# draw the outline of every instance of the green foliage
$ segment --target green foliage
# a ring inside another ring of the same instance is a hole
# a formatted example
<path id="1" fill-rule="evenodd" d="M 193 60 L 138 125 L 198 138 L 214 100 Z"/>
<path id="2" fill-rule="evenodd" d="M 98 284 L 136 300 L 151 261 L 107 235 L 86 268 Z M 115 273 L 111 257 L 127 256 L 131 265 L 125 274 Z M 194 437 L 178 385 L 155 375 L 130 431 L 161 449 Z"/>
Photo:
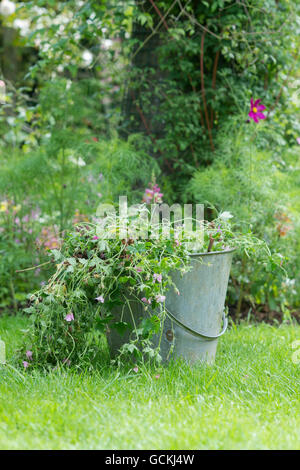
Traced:
<path id="1" fill-rule="evenodd" d="M 299 24 L 294 18 L 299 18 L 299 6 L 294 2 L 285 1 L 209 2 L 175 2 L 166 0 L 160 2 L 155 13 L 150 9 L 154 19 L 155 31 L 137 26 L 128 42 L 132 49 L 133 65 L 128 71 L 128 79 L 131 90 L 131 105 L 127 111 L 135 120 L 135 124 L 127 122 L 128 131 L 138 129 L 151 136 L 153 143 L 153 151 L 173 183 L 172 192 L 179 196 L 194 170 L 198 165 L 209 165 L 214 159 L 214 150 L 218 150 L 218 136 L 221 126 L 234 115 L 245 113 L 242 119 L 246 121 L 251 97 L 261 97 L 269 113 L 274 109 L 275 119 L 280 120 L 280 134 L 287 143 L 292 143 L 299 130 L 295 116 L 296 108 L 287 110 L 293 79 L 297 71 Z M 137 8 L 147 11 L 147 2 L 140 2 Z M 162 21 L 163 14 L 167 19 Z"/>
<path id="2" fill-rule="evenodd" d="M 120 332 L 130 326 L 113 315 L 115 307 L 129 304 L 132 300 L 147 305 L 155 311 L 164 301 L 164 292 L 172 283 L 169 273 L 175 269 L 183 269 L 188 256 L 185 246 L 180 243 L 175 243 L 174 238 L 166 241 L 161 234 L 158 240 L 149 238 L 138 240 L 116 238 L 108 239 L 106 235 L 108 230 L 120 231 L 122 219 L 115 224 L 106 226 L 103 237 L 98 237 L 99 229 L 90 225 L 79 225 L 76 231 L 67 235 L 61 252 L 54 249 L 53 253 L 57 268 L 55 273 L 44 288 L 31 297 L 32 305 L 24 311 L 31 314 L 32 326 L 25 348 L 34 351 L 35 365 L 48 364 L 70 364 L 80 366 L 85 363 L 92 364 L 97 360 L 105 325 L 110 323 Z M 134 329 L 131 344 L 126 346 L 126 351 L 138 353 L 137 345 L 141 344 L 144 352 L 149 350 L 149 339 L 164 317 L 162 309 L 160 317 L 149 311 L 150 322 L 139 326 L 140 318 L 133 318 Z M 128 227 L 133 228 L 132 217 Z"/>
<path id="3" fill-rule="evenodd" d="M 260 263 L 276 265 L 276 257 L 272 257 L 265 244 L 248 233 L 240 234 L 232 232 L 228 219 L 231 214 L 223 213 L 214 222 L 205 224 L 203 241 L 199 240 L 199 233 L 183 231 L 171 223 L 164 222 L 158 231 L 155 224 L 148 224 L 145 218 L 148 214 L 148 209 L 142 204 L 137 210 L 135 215 L 129 215 L 126 226 L 127 237 L 123 239 L 124 223 L 123 217 L 110 214 L 104 219 L 99 220 L 97 225 L 85 224 L 78 225 L 75 231 L 67 234 L 61 251 L 52 250 L 53 260 L 56 264 L 56 271 L 43 288 L 30 297 L 31 306 L 24 311 L 30 314 L 32 324 L 21 352 L 23 359 L 26 350 L 34 354 L 34 361 L 28 365 L 41 366 L 73 365 L 78 367 L 91 366 L 97 362 L 102 344 L 102 335 L 107 325 L 122 334 L 127 330 L 131 332 L 121 348 L 119 358 L 130 355 L 136 359 L 155 358 L 159 360 L 159 344 L 156 348 L 151 341 L 153 335 L 160 333 L 166 314 L 165 305 L 166 293 L 171 287 L 180 295 L 172 279 L 172 272 L 178 270 L 183 273 L 190 269 L 189 251 L 220 251 L 234 247 L 250 258 L 255 253 L 260 253 Z M 131 316 L 129 322 L 125 314 L 125 309 L 129 310 Z M 135 308 L 136 304 L 141 305 L 146 314 Z"/>
<path id="4" fill-rule="evenodd" d="M 251 270 L 244 258 L 238 261 L 241 267 L 234 275 L 230 292 L 232 303 L 237 302 L 239 311 L 244 298 L 255 308 L 257 304 L 287 311 L 287 304 L 298 307 L 297 274 L 297 251 L 299 247 L 299 223 L 295 207 L 299 207 L 297 158 L 294 144 L 300 133 L 297 111 L 298 107 L 299 4 L 288 0 L 249 0 L 241 2 L 230 0 L 175 2 L 171 0 L 149 1 L 53 1 L 36 0 L 20 3 L 13 15 L 1 17 L 1 78 L 6 84 L 5 96 L 1 97 L 0 118 L 1 201 L 9 200 L 26 207 L 25 198 L 29 196 L 29 204 L 40 209 L 42 219 L 35 227 L 55 238 L 76 221 L 89 220 L 99 203 L 116 201 L 119 195 L 128 195 L 130 203 L 139 201 L 144 187 L 159 175 L 165 202 L 209 202 L 213 207 L 234 213 L 238 223 L 246 233 L 250 224 L 255 235 L 268 241 L 274 252 L 281 254 L 288 277 L 256 267 Z M 31 271 L 16 275 L 15 270 L 36 263 L 35 234 L 29 243 L 14 244 L 17 227 L 9 228 L 4 223 L 6 234 L 1 236 L 1 253 L 3 257 L 1 280 L 3 293 L 1 302 L 8 302 L 7 295 L 23 298 L 27 280 L 40 282 Z M 245 125 L 251 98 L 261 98 L 266 107 L 267 120 L 254 150 Z M 291 204 L 280 195 L 288 186 Z M 271 208 L 275 205 L 279 219 L 274 220 Z M 290 223 L 294 229 L 282 235 Z M 10 277 L 5 276 L 5 266 L 9 266 Z M 207 219 L 213 218 L 213 211 L 207 211 Z M 241 130 L 236 139 L 233 129 Z"/>
<path id="5" fill-rule="evenodd" d="M 231 302 L 237 303 L 240 310 L 242 301 L 247 300 L 254 309 L 259 305 L 268 305 L 271 310 L 281 310 L 288 313 L 288 305 L 299 306 L 299 260 L 298 256 L 300 235 L 299 204 L 299 150 L 296 145 L 286 152 L 283 160 L 281 153 L 277 153 L 275 145 L 269 145 L 278 138 L 276 125 L 272 135 L 270 124 L 259 125 L 253 124 L 244 124 L 237 118 L 224 124 L 218 138 L 218 150 L 213 164 L 196 172 L 190 184 L 189 189 L 196 200 L 203 201 L 214 210 L 230 210 L 241 229 L 246 231 L 250 226 L 255 235 L 267 242 L 271 250 L 277 252 L 282 258 L 281 264 L 284 270 L 277 270 L 242 258 L 232 269 Z"/>
<path id="6" fill-rule="evenodd" d="M 64 230 L 77 222 L 92 220 L 100 203 L 118 201 L 119 195 L 127 195 L 132 204 L 141 200 L 144 188 L 149 183 L 149 175 L 158 173 L 158 166 L 142 151 L 138 151 L 129 143 L 123 142 L 118 139 L 95 141 L 79 134 L 68 140 L 68 128 L 64 134 L 53 128 L 50 136 L 45 136 L 39 148 L 26 153 L 7 149 L 1 159 L 2 171 L 0 183 L 0 204 L 9 204 L 9 212 L 0 212 L 0 248 L 1 260 L 0 278 L 1 282 L 0 307 L 12 303 L 16 310 L 18 301 L 25 301 L 29 283 L 32 288 L 48 276 L 50 267 L 16 273 L 16 270 L 26 269 L 44 263 L 47 259 L 45 251 L 59 243 Z M 20 205 L 20 212 L 12 209 Z"/>
<path id="7" fill-rule="evenodd" d="M 40 234 L 41 226 L 39 219 L 39 211 L 29 200 L 16 204 L 12 199 L 0 201 L 0 254 L 1 258 L 0 269 L 0 309 L 12 305 L 15 311 L 17 311 L 18 302 L 22 302 L 26 301 L 28 290 L 28 281 L 33 287 L 38 288 L 41 279 L 40 270 L 37 265 L 45 261 L 45 253 L 37 248 L 36 242 L 37 238 Z M 28 272 L 15 273 L 17 269 L 29 268 L 27 266 L 37 266 Z"/>

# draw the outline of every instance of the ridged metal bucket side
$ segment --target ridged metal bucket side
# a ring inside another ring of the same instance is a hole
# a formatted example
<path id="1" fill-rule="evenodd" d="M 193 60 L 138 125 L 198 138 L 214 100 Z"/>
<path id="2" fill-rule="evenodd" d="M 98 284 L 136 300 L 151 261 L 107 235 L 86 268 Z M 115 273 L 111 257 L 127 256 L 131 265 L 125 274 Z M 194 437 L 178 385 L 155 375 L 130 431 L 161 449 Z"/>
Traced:
<path id="1" fill-rule="evenodd" d="M 191 254 L 191 270 L 183 275 L 175 271 L 172 276 L 175 284 L 180 291 L 178 296 L 172 288 L 166 295 L 166 308 L 171 313 L 181 322 L 197 332 L 203 332 L 214 337 L 220 333 L 225 300 L 233 254 L 233 250 L 219 252 Z M 181 357 L 191 363 L 202 361 L 212 363 L 215 358 L 218 339 L 209 340 L 195 336 L 176 324 L 173 320 L 167 317 L 164 323 L 160 346 L 160 353 L 164 362 L 171 358 Z M 107 332 L 107 338 L 112 358 L 116 355 L 121 346 L 129 340 L 129 331 L 122 335 L 112 329 Z M 116 319 L 120 319 L 132 325 L 132 316 L 127 306 L 123 308 L 115 308 L 112 313 Z M 132 311 L 137 321 L 146 315 L 142 304 L 134 300 L 131 304 Z M 159 345 L 160 335 L 155 335 L 153 339 L 154 346 Z"/>
<path id="2" fill-rule="evenodd" d="M 192 269 L 182 276 L 178 272 L 174 273 L 173 278 L 175 284 L 179 290 L 180 295 L 175 294 L 172 290 L 167 293 L 166 300 L 166 309 L 180 321 L 194 331 L 203 333 L 208 336 L 217 336 L 220 332 L 230 271 L 234 249 L 229 251 L 195 255 L 191 256 Z M 169 318 L 166 318 L 163 330 L 160 349 L 163 362 L 171 358 L 181 357 L 191 363 L 202 361 L 212 363 L 215 358 L 218 339 L 210 339 L 196 336 L 187 331 Z"/>

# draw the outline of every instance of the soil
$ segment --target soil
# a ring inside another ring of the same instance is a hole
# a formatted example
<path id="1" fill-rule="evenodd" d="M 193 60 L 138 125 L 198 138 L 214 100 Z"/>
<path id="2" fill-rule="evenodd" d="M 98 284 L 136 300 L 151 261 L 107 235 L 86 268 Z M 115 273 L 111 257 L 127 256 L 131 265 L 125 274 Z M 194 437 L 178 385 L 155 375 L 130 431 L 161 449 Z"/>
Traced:
<path id="1" fill-rule="evenodd" d="M 286 323 L 291 323 L 295 322 L 300 324 L 300 310 L 294 311 L 290 310 L 290 318 L 284 315 L 284 313 L 278 311 L 270 310 L 265 306 L 260 306 L 260 309 L 255 310 L 249 306 L 244 305 L 240 314 L 236 314 L 236 309 L 233 305 L 229 307 L 229 315 L 235 323 L 239 323 L 242 320 L 246 320 L 253 323 L 258 323 L 262 322 L 274 325 L 283 323 L 283 321 Z"/>

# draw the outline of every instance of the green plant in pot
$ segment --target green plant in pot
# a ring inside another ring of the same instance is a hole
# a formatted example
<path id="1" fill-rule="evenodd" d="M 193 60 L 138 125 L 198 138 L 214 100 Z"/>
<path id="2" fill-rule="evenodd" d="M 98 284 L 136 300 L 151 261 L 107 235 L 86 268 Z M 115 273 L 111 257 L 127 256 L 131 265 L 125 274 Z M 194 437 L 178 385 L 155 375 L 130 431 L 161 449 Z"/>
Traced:
<path id="1" fill-rule="evenodd" d="M 25 368 L 36 366 L 94 366 L 103 354 L 103 333 L 107 334 L 112 355 L 120 359 L 130 357 L 136 362 L 138 358 L 145 359 L 165 360 L 172 356 L 181 356 L 190 361 L 204 360 L 213 361 L 217 338 L 221 331 L 221 323 L 233 249 L 246 251 L 251 257 L 251 250 L 261 250 L 266 261 L 272 258 L 265 243 L 253 237 L 251 233 L 243 234 L 234 233 L 230 220 L 230 214 L 224 213 L 212 222 L 202 222 L 201 237 L 197 231 L 183 232 L 175 222 L 163 222 L 160 226 L 150 225 L 145 236 L 145 228 L 141 222 L 141 210 L 145 216 L 149 210 L 144 204 L 141 209 L 127 219 L 125 226 L 121 216 L 106 217 L 105 225 L 82 223 L 66 236 L 60 251 L 52 249 L 51 256 L 56 265 L 55 273 L 41 290 L 30 296 L 31 304 L 25 311 L 30 314 L 31 326 L 26 333 L 26 340 L 20 354 Z M 128 236 L 123 238 L 124 228 Z"/>

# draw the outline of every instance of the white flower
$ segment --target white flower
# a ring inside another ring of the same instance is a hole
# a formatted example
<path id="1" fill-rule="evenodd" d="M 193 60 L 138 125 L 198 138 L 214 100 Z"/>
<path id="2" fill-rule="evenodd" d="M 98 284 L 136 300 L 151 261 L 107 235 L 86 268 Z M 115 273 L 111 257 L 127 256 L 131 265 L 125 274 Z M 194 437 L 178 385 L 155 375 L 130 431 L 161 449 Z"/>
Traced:
<path id="1" fill-rule="evenodd" d="M 34 43 L 36 47 L 40 47 L 41 45 L 42 40 L 41 39 L 40 37 L 37 36 L 39 35 L 35 36 L 34 41 Z"/>
<path id="2" fill-rule="evenodd" d="M 93 59 L 93 55 L 89 50 L 85 50 L 84 52 L 83 50 L 82 57 L 83 61 L 85 66 L 89 66 L 92 63 Z"/>
<path id="3" fill-rule="evenodd" d="M 41 48 L 41 49 L 43 52 L 47 52 L 50 48 L 50 44 L 48 43 L 44 43 L 46 42 L 40 44 Z"/>
<path id="4" fill-rule="evenodd" d="M 104 39 L 103 42 L 103 47 L 104 49 L 108 49 L 112 46 L 113 42 L 111 39 Z"/>
<path id="5" fill-rule="evenodd" d="M 226 212 L 222 212 L 219 216 L 219 219 L 221 219 L 225 221 L 227 221 L 233 217 L 233 215 L 228 211 L 224 211 Z"/>
<path id="6" fill-rule="evenodd" d="M 13 23 L 13 27 L 17 29 L 20 29 L 20 33 L 22 36 L 26 36 L 29 33 L 30 29 L 30 21 L 26 19 L 15 19 Z"/>
<path id="7" fill-rule="evenodd" d="M 284 282 L 283 281 L 283 286 L 286 287 L 294 287 L 295 283 L 295 279 L 286 278 Z"/>
<path id="8" fill-rule="evenodd" d="M 78 167 L 82 167 L 86 165 L 86 162 L 80 157 L 77 158 L 72 155 L 69 157 L 69 161 L 75 165 L 80 166 Z"/>
<path id="9" fill-rule="evenodd" d="M 8 0 L 2 0 L 2 2 L 0 4 L 0 14 L 4 16 L 8 16 L 12 15 L 15 11 L 16 8 L 14 3 Z"/>

